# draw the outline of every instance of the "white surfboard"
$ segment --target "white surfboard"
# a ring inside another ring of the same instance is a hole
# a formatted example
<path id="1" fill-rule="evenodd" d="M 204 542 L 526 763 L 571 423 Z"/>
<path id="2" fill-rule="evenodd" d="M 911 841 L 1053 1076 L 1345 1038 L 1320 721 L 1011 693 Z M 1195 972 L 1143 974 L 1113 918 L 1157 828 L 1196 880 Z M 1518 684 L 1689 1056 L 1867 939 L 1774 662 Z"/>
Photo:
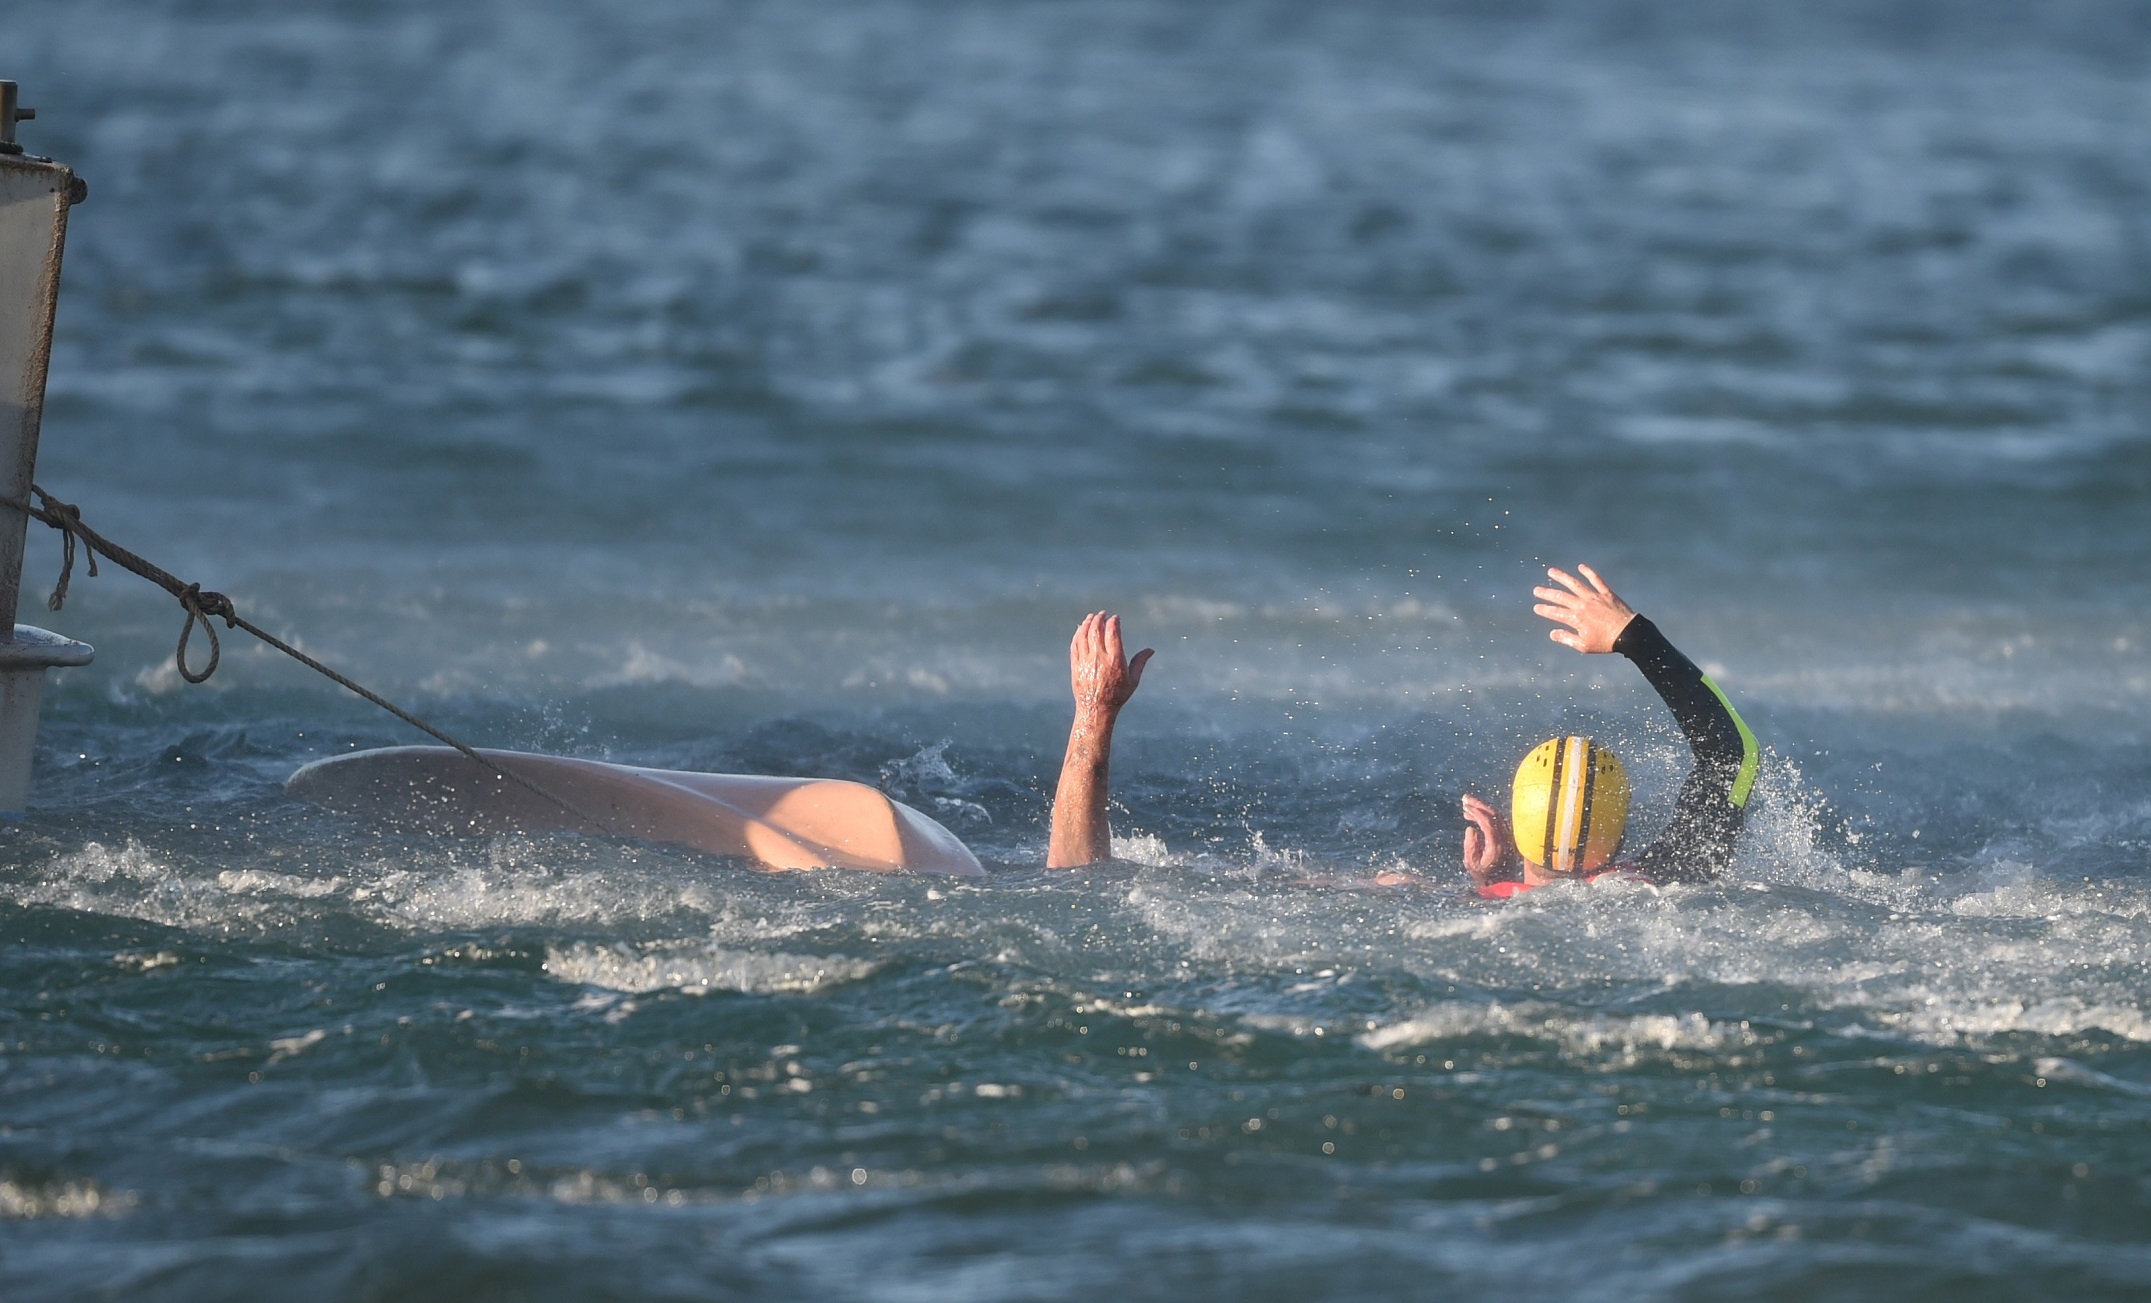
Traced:
<path id="1" fill-rule="evenodd" d="M 863 784 L 841 780 L 729 775 L 638 768 L 587 760 L 483 749 L 486 759 L 542 788 L 545 796 L 482 768 L 451 748 L 399 747 L 352 753 L 308 764 L 286 781 L 288 795 L 383 822 L 463 835 L 552 831 L 635 838 L 752 859 L 775 870 L 838 868 L 982 875 L 982 865 L 961 841 L 935 820 Z"/>

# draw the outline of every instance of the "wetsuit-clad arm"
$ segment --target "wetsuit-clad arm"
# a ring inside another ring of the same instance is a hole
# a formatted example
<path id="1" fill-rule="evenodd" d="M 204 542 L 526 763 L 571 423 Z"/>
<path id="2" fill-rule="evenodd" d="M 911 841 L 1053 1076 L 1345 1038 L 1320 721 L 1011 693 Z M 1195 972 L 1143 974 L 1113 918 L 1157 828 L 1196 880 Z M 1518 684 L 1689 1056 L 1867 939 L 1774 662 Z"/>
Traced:
<path id="1" fill-rule="evenodd" d="M 1624 864 L 1657 882 L 1704 880 L 1716 876 L 1729 862 L 1758 769 L 1758 742 L 1717 685 L 1667 640 L 1650 620 L 1638 614 L 1623 629 L 1612 648 L 1634 663 L 1671 710 L 1694 755 L 1696 765 L 1681 790 L 1672 819 L 1663 833 L 1636 857 L 1622 857 Z"/>

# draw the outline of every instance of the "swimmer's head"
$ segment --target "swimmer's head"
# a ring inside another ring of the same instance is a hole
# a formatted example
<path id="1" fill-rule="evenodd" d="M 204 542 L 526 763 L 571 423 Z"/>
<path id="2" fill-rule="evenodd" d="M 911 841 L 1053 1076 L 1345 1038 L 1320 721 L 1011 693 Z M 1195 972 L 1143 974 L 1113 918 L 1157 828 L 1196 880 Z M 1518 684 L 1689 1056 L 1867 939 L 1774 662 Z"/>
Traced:
<path id="1" fill-rule="evenodd" d="M 1511 825 L 1518 853 L 1536 866 L 1553 873 L 1589 873 L 1601 868 L 1619 851 L 1632 792 L 1625 770 L 1615 755 L 1585 736 L 1567 736 L 1548 740 L 1532 750 L 1518 767 L 1513 788 Z"/>

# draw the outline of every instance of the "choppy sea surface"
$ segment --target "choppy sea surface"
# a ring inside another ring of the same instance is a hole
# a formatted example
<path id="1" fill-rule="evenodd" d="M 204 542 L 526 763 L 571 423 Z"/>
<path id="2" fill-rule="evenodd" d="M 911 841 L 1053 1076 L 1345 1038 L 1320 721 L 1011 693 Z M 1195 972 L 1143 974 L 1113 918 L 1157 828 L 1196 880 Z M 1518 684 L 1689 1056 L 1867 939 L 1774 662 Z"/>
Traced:
<path id="1" fill-rule="evenodd" d="M 0 835 L 0 1292 L 12 1299 L 2144 1298 L 2151 1285 L 2151 9 L 2141 4 L 934 2 L 14 0 L 0 24 L 0 69 L 41 112 L 21 135 L 90 180 L 72 221 L 39 479 L 106 531 L 476 743 L 682 768 L 860 778 L 944 820 L 990 867 L 976 883 L 858 874 L 778 875 L 648 844 L 543 836 L 454 841 L 381 830 L 286 801 L 281 780 L 321 755 L 420 739 L 328 684 L 233 641 L 211 686 L 187 689 L 169 665 L 181 614 L 156 590 L 110 570 L 40 621 L 99 648 L 49 689 L 31 814 Z M 1631 668 L 1553 647 L 1527 607 L 1540 566 L 1590 560 L 1727 688 L 1768 752 L 1739 863 L 1710 887 L 1553 889 L 1498 906 L 1462 895 L 1455 807 L 1551 732 L 1588 728 L 1628 756 L 1647 833 L 1683 772 L 1682 748 Z M 1066 717 L 1066 634 L 1102 606 L 1159 653 L 1121 728 L 1111 867 L 1039 869 Z M 58 549 L 38 538 L 25 590 L 49 586 Z"/>

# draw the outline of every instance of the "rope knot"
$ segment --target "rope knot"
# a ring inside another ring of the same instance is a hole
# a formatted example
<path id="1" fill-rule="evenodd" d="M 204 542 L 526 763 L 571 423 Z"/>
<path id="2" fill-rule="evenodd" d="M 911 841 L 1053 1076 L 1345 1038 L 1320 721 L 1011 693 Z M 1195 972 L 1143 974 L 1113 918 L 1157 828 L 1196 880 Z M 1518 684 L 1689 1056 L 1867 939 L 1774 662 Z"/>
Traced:
<path id="1" fill-rule="evenodd" d="M 199 585 L 192 585 L 189 590 L 194 592 L 196 604 L 205 616 L 220 617 L 225 621 L 227 628 L 236 627 L 238 620 L 235 606 L 226 595 L 215 591 L 199 591 Z"/>
<path id="2" fill-rule="evenodd" d="M 214 674 L 220 663 L 221 651 L 218 636 L 210 617 L 222 615 L 226 620 L 228 628 L 235 624 L 235 613 L 230 600 L 220 593 L 203 591 L 198 583 L 190 583 L 179 593 L 179 600 L 188 614 L 175 653 L 175 665 L 182 678 L 191 684 L 203 684 Z M 198 622 L 207 634 L 211 645 L 211 654 L 205 667 L 197 673 L 189 668 L 186 655 L 191 634 Z"/>
<path id="3" fill-rule="evenodd" d="M 32 489 L 42 505 L 42 520 L 61 532 L 63 543 L 63 562 L 57 582 L 47 601 L 48 609 L 56 612 L 62 609 L 68 592 L 77 551 L 77 539 L 82 527 L 82 514 L 78 506 L 54 498 L 33 484 Z M 95 547 L 84 546 L 89 575 L 94 578 L 99 575 Z"/>

